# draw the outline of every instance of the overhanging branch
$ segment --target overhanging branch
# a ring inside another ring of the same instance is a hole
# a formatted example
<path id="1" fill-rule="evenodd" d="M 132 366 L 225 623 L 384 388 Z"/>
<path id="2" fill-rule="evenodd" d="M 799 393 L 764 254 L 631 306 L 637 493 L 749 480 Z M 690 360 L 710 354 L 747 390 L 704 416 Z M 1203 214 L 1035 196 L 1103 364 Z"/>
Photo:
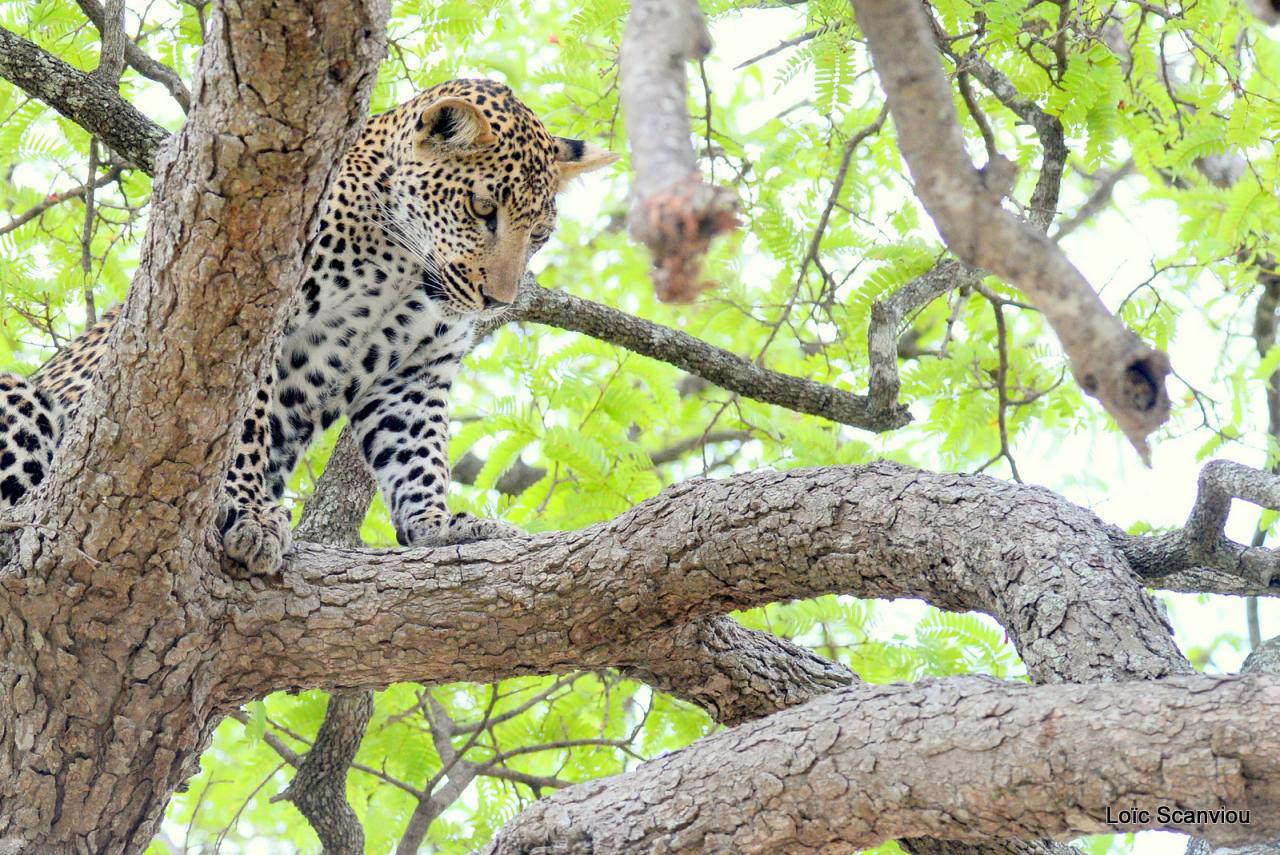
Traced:
<path id="1" fill-rule="evenodd" d="M 863 29 L 899 134 L 900 147 L 914 179 L 916 192 L 950 248 L 960 259 L 998 274 L 1022 290 L 1049 321 L 1070 359 L 1075 378 L 1085 392 L 1099 399 L 1144 458 L 1150 457 L 1145 438 L 1167 419 L 1170 406 L 1163 382 L 1170 369 L 1167 356 L 1146 346 L 1107 310 L 1083 276 L 1042 232 L 1002 208 L 999 202 L 1012 185 L 1013 165 L 1005 159 L 992 160 L 979 172 L 969 161 L 952 102 L 951 88 L 943 73 L 926 13 L 920 3 L 891 0 L 852 0 L 859 24 Z"/>
<path id="2" fill-rule="evenodd" d="M 527 320 L 585 334 L 675 366 L 742 396 L 862 429 L 880 432 L 903 426 L 911 419 L 906 409 L 890 398 L 872 400 L 828 385 L 768 370 L 746 359 L 690 335 L 560 291 L 541 288 L 530 276 L 522 286 L 521 293 L 506 320 Z"/>

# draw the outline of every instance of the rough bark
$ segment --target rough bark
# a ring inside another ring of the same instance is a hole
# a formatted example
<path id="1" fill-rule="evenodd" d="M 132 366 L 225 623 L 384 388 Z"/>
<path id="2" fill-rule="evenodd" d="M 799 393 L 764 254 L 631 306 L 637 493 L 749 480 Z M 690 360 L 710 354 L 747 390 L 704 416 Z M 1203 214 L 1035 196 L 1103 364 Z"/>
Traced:
<path id="1" fill-rule="evenodd" d="M 485 851 L 489 855 L 543 851 L 575 853 L 824 852 L 870 847 L 892 838 L 926 836 L 979 842 L 995 837 L 1064 839 L 1085 834 L 1158 828 L 1186 831 L 1222 844 L 1254 842 L 1280 830 L 1280 730 L 1257 726 L 1280 715 L 1280 682 L 1273 678 L 1217 678 L 1184 676 L 1138 685 L 1019 686 L 981 678 L 961 678 L 899 686 L 852 686 L 755 722 L 715 734 L 686 749 L 649 762 L 625 776 L 566 789 L 532 805 L 504 828 Z M 1249 810 L 1249 824 L 1162 821 L 1156 812 L 1160 805 L 1184 808 Z M 1132 806 L 1152 811 L 1147 821 L 1118 822 L 1106 812 Z"/>
<path id="2" fill-rule="evenodd" d="M 436 550 L 371 551 L 302 544 L 279 579 L 239 580 L 219 571 L 217 551 L 199 537 L 221 478 L 233 416 L 262 369 L 335 156 L 361 121 L 384 10 L 322 3 L 220 6 L 205 56 L 192 121 L 158 164 L 154 225 L 102 385 L 64 452 L 49 500 L 22 534 L 18 560 L 0 570 L 0 849 L 138 851 L 170 792 L 190 770 L 219 715 L 243 700 L 292 686 L 376 687 L 395 680 L 481 679 L 615 664 L 735 722 L 797 703 L 853 678 L 844 670 L 718 617 L 727 610 L 834 591 L 871 596 L 920 596 L 945 608 L 986 610 L 1004 623 L 1036 680 L 1151 678 L 1186 670 L 1160 612 L 1142 592 L 1124 556 L 1133 547 L 1093 516 L 1046 491 L 966 476 L 936 476 L 890 465 L 747 475 L 724 482 L 691 481 L 605 525 L 578 532 Z M 967 825 L 968 798 L 1009 799 L 1007 774 L 908 816 L 935 781 L 885 774 L 867 792 L 907 793 L 883 822 L 854 812 L 837 834 L 1064 834 L 1087 822 L 1099 795 L 1069 790 L 1096 755 L 1068 754 L 1070 775 L 1059 775 L 1057 741 L 1030 756 L 1029 787 L 1048 768 L 1047 794 L 1083 811 L 1069 816 L 989 814 Z M 1209 683 L 1173 684 L 1183 702 L 1160 706 L 1159 743 L 1216 763 L 1215 785 L 1230 788 L 1256 772 L 1275 782 L 1267 756 L 1250 755 L 1212 702 L 1225 690 Z M 838 766 L 867 756 L 858 740 L 880 740 L 870 720 L 921 705 L 943 710 L 985 695 L 990 684 L 960 681 L 935 688 L 851 689 L 824 700 L 841 727 Z M 1073 727 L 1090 697 L 1115 709 L 1121 728 L 1154 701 L 1145 685 L 1088 697 L 1026 694 L 1051 690 L 991 689 L 1024 693 L 963 725 L 1044 723 L 1035 710 L 1066 704 Z M 812 713 L 813 703 L 752 726 L 759 745 L 801 745 L 831 730 L 791 731 Z M 677 352 L 685 342 L 606 315 L 586 321 L 635 346 Z M 632 778 L 574 789 L 565 803 L 605 802 L 662 774 L 661 765 Z M 334 753 L 312 749 L 328 790 L 362 727 L 334 727 Z M 766 390 L 778 375 L 743 376 L 733 360 L 698 352 L 728 383 Z M 102 115 L 99 102 L 75 92 L 62 100 L 87 121 L 137 126 L 136 116 Z M 697 771 L 726 794 L 752 781 L 728 766 Z M 1006 771 L 1025 727 L 983 756 Z M 162 133 L 118 137 L 132 154 L 154 152 Z M 727 833 L 739 831 L 772 808 L 749 800 Z M 1275 706 L 1275 683 L 1254 683 L 1243 701 Z M 791 770 L 808 790 L 850 779 Z M 1206 715 L 1221 724 L 1206 754 L 1198 739 Z M 1133 771 L 1113 747 L 1118 793 Z M 717 744 L 678 755 L 714 763 Z M 1275 817 L 1274 794 L 1247 792 Z M 1169 763 L 1168 786 L 1184 786 L 1181 765 Z M 950 721 L 927 739 L 961 739 Z M 536 832 L 571 846 L 551 824 Z M 882 757 L 908 749 L 890 739 Z M 723 745 L 747 747 L 735 730 Z M 512 833 L 529 835 L 537 814 Z M 820 414 L 839 411 L 839 395 Z"/>
<path id="3" fill-rule="evenodd" d="M 219 546 L 206 538 L 241 411 L 269 359 L 271 339 L 293 292 L 336 160 L 362 124 L 382 47 L 386 12 L 380 3 L 319 2 L 225 3 L 213 8 L 208 44 L 202 53 L 191 120 L 154 161 L 157 182 L 141 265 L 100 371 L 100 379 L 63 442 L 42 503 L 27 507 L 32 524 L 20 533 L 16 557 L 0 575 L 0 850 L 138 852 L 148 843 L 168 796 L 190 773 L 219 716 L 216 642 L 228 612 L 215 591 L 225 583 Z M 31 54 L 22 40 L 0 32 L 0 72 L 79 118 L 110 110 L 100 134 L 125 152 L 153 151 L 158 141 L 149 124 L 102 97 L 99 82 Z M 123 125 L 133 136 L 110 136 Z"/>
<path id="4" fill-rule="evenodd" d="M 46 103 L 99 138 L 122 158 L 149 173 L 154 169 L 155 152 L 168 134 L 118 96 L 115 84 L 74 68 L 6 29 L 0 27 L 0 75 L 36 98 Z"/>
<path id="5" fill-rule="evenodd" d="M 747 629 L 726 616 L 695 621 L 650 640 L 630 658 L 643 664 L 622 668 L 623 673 L 658 689 L 698 705 L 721 724 L 733 726 L 802 703 L 838 687 L 858 682 L 858 678 L 850 669 L 787 640 L 762 632 Z"/>
<path id="6" fill-rule="evenodd" d="M 628 222 L 632 235 L 651 250 L 654 260 L 654 283 L 658 297 L 665 301 L 690 301 L 708 286 L 699 279 L 700 262 L 713 238 L 737 226 L 737 199 L 731 191 L 702 182 L 692 144 L 685 68 L 688 61 L 703 59 L 711 49 L 710 37 L 697 0 L 636 0 L 632 3 L 620 51 L 619 89 L 628 127 L 632 161 L 635 171 Z"/>
<path id="7" fill-rule="evenodd" d="M 1031 672 L 1041 680 L 1154 678 L 1185 668 L 1161 611 L 1141 589 L 1103 522 L 1048 491 L 977 476 L 931 474 L 892 464 L 753 473 L 717 481 L 696 479 L 673 487 L 608 523 L 577 531 L 433 550 L 346 550 L 299 543 L 278 583 L 228 583 L 225 592 L 232 620 L 224 641 L 227 698 L 234 703 L 288 686 L 376 687 L 392 681 L 493 680 L 512 675 L 604 666 L 647 666 L 634 658 L 645 640 L 697 619 L 775 601 L 837 592 L 866 597 L 920 597 L 944 609 L 985 611 L 1004 624 Z"/>
<path id="8" fill-rule="evenodd" d="M 372 691 L 331 694 L 325 717 L 312 747 L 298 765 L 296 775 L 287 788 L 272 800 L 290 800 L 307 819 L 321 841 L 325 855 L 364 855 L 364 832 L 358 818 L 346 799 L 346 776 L 374 711 Z"/>
<path id="9" fill-rule="evenodd" d="M 1145 458 L 1150 457 L 1145 438 L 1167 419 L 1170 405 L 1163 381 L 1170 370 L 1167 356 L 1146 346 L 1109 312 L 1082 275 L 1040 229 L 1003 209 L 999 202 L 1012 185 L 1013 164 L 997 158 L 978 171 L 969 160 L 952 101 L 952 91 L 940 63 L 923 5 L 892 0 L 854 0 L 853 4 L 897 126 L 900 148 L 913 177 L 915 190 L 951 250 L 965 262 L 995 272 L 1020 289 L 1045 316 L 1070 359 L 1074 376 L 1084 392 L 1098 399 Z"/>
<path id="10" fill-rule="evenodd" d="M 1280 850 L 1280 836 L 1272 840 L 1238 847 L 1216 847 L 1206 839 L 1194 838 L 1189 841 L 1185 855 L 1276 855 Z M 1280 676 L 1280 636 L 1277 636 L 1260 645 L 1246 658 L 1241 670 L 1242 674 L 1263 674 L 1273 676 Z"/>

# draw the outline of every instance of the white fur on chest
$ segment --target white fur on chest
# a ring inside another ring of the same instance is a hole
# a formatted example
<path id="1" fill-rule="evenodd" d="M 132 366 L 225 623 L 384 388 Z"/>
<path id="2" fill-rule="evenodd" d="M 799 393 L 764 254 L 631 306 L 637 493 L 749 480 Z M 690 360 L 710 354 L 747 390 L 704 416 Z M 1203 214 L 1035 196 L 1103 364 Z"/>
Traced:
<path id="1" fill-rule="evenodd" d="M 332 275 L 322 276 L 318 298 L 301 306 L 279 353 L 276 400 L 295 401 L 308 411 L 349 409 L 383 380 L 410 375 L 415 370 L 428 371 L 436 382 L 451 382 L 463 357 L 470 348 L 475 318 L 450 312 L 423 292 L 421 276 L 389 276 L 379 283 L 370 276 L 347 276 L 348 286 L 339 290 Z M 319 304 L 313 317 L 308 310 L 311 304 Z"/>

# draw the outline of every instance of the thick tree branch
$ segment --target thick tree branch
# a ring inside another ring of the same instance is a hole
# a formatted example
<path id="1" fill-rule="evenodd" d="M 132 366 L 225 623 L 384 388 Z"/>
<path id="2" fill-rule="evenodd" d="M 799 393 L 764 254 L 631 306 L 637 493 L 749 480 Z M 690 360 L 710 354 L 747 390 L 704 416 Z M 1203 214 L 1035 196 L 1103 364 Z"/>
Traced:
<path id="1" fill-rule="evenodd" d="M 356 547 L 362 545 L 360 530 L 376 491 L 376 485 L 365 463 L 353 432 L 349 429 L 343 429 L 323 473 L 317 481 L 313 495 L 306 500 L 295 532 L 299 538 L 337 546 Z"/>
<path id="2" fill-rule="evenodd" d="M 1207 840 L 1196 838 L 1189 840 L 1185 855 L 1276 855 L 1280 850 L 1280 837 L 1271 840 L 1239 847 L 1221 848 L 1215 847 Z M 1277 636 L 1260 645 L 1246 658 L 1241 670 L 1241 674 L 1280 676 L 1280 636 Z"/>
<path id="3" fill-rule="evenodd" d="M 1257 726 L 1280 715 L 1280 682 L 1273 678 L 1180 677 L 1145 683 L 1029 687 L 980 678 L 962 678 L 900 686 L 851 686 L 765 719 L 715 734 L 680 752 L 653 760 L 625 776 L 561 791 L 530 806 L 498 834 L 486 855 L 552 850 L 563 854 L 651 852 L 659 840 L 666 851 L 813 852 L 871 847 L 892 838 L 924 836 L 981 842 L 992 838 L 1065 838 L 1108 831 L 1162 828 L 1190 832 L 1224 844 L 1260 841 L 1280 830 L 1280 730 Z M 1160 805 L 1193 810 L 1222 808 L 1249 812 L 1249 823 L 1158 817 Z M 1147 820 L 1121 823 L 1107 814 L 1132 805 L 1152 812 Z"/>
<path id="4" fill-rule="evenodd" d="M 134 548 L 152 554 L 163 547 L 144 538 L 119 543 L 121 519 L 147 529 L 147 519 L 166 520 L 150 530 L 184 540 L 184 551 L 213 518 L 230 447 L 239 432 L 239 420 L 273 356 L 274 336 L 294 296 L 321 205 L 341 155 L 365 122 L 368 95 L 383 48 L 383 9 L 319 0 L 280 8 L 248 3 L 217 8 L 201 61 L 196 109 L 157 163 L 151 215 L 139 266 L 120 317 L 112 326 L 99 377 L 60 448 L 47 491 L 51 506 L 59 509 L 56 527 L 88 554 Z M 251 74 L 256 82 L 252 89 L 239 82 Z M 286 33 L 309 34 L 304 38 L 284 38 Z M 129 509 L 106 515 L 104 508 Z"/>
<path id="5" fill-rule="evenodd" d="M 346 777 L 374 710 L 372 691 L 331 694 L 325 717 L 313 746 L 297 765 L 297 773 L 287 788 L 272 800 L 290 800 L 307 819 L 321 841 L 326 855 L 364 855 L 364 830 L 346 798 Z"/>
<path id="6" fill-rule="evenodd" d="M 628 19 L 620 52 L 620 90 L 627 121 L 635 177 L 628 221 L 633 237 L 650 248 L 655 263 L 654 282 L 660 300 L 689 301 L 706 287 L 699 279 L 700 260 L 714 237 L 737 226 L 737 199 L 729 189 L 704 184 L 698 171 L 687 104 L 686 62 L 705 58 L 712 44 L 697 0 L 634 0 Z"/>
<path id="7" fill-rule="evenodd" d="M 124 0 L 107 0 L 106 8 L 98 7 L 99 17 L 93 22 L 101 35 L 99 64 L 94 74 L 101 79 L 118 87 L 126 62 L 127 48 L 131 43 L 126 31 L 126 8 Z"/>
<path id="8" fill-rule="evenodd" d="M 1001 159 L 978 172 L 968 160 L 952 103 L 951 88 L 943 74 L 925 12 L 920 4 L 881 0 L 853 0 L 859 23 L 864 31 L 899 134 L 900 147 L 914 179 L 916 192 L 954 253 L 967 263 L 988 269 L 1020 288 L 1046 317 L 1071 360 L 1073 373 L 1083 389 L 1102 403 L 1146 460 L 1149 455 L 1145 438 L 1167 419 L 1169 404 L 1163 381 L 1169 370 L 1168 357 L 1144 345 L 1107 310 L 1082 275 L 1038 229 L 1001 208 L 1000 200 L 1012 184 L 1012 164 Z"/>
<path id="9" fill-rule="evenodd" d="M 1187 669 L 1162 614 L 1143 592 L 1100 519 L 1047 491 L 978 476 L 936 475 L 882 462 L 868 466 L 753 473 L 719 481 L 695 480 L 674 487 L 611 522 L 582 530 L 434 550 L 346 550 L 300 544 L 280 580 L 263 589 L 239 583 L 227 591 L 232 622 L 223 649 L 224 698 L 232 704 L 288 686 L 373 687 L 396 681 L 493 680 L 513 675 L 610 666 L 654 669 L 642 655 L 652 640 L 692 621 L 774 601 L 838 592 L 865 597 L 920 597 L 944 609 L 985 611 L 1004 624 L 1032 675 L 1041 681 L 1151 678 Z"/>
<path id="10" fill-rule="evenodd" d="M 1080 850 L 1069 844 L 1040 840 L 1003 840 L 994 842 L 968 843 L 953 840 L 922 838 L 899 839 L 899 843 L 902 848 L 913 855 L 1080 855 Z"/>
<path id="11" fill-rule="evenodd" d="M 217 721 L 208 671 L 227 615 L 214 590 L 229 583 L 218 566 L 224 555 L 209 530 L 243 412 L 271 361 L 274 336 L 307 262 L 307 246 L 338 159 L 366 120 L 367 100 L 382 53 L 387 9 L 380 0 L 352 3 L 333 0 L 232 0 L 215 6 L 199 68 L 192 116 L 156 157 L 162 134 L 101 80 L 69 68 L 11 33 L 0 29 L 0 73 L 41 97 L 156 175 L 140 269 L 114 325 L 94 385 L 67 429 L 41 499 L 23 508 L 33 523 L 22 530 L 0 590 L 0 693 L 0 767 L 0 847 L 20 851 L 134 853 L 146 846 L 174 789 L 190 774 Z M 51 639 L 39 660 L 24 638 Z"/>
<path id="12" fill-rule="evenodd" d="M 717 617 L 698 621 L 652 639 L 635 657 L 649 666 L 623 670 L 626 674 L 699 705 L 723 724 L 733 724 L 777 711 L 857 679 L 850 670 L 786 640 L 744 628 L 729 618 Z M 313 748 L 303 758 L 296 778 L 279 798 L 291 799 L 316 830 L 327 852 L 362 852 L 363 838 L 357 819 L 345 801 L 345 776 L 372 711 L 372 697 L 368 692 L 335 693 Z M 296 533 L 302 537 L 326 543 L 359 546 L 358 530 L 375 488 L 350 432 L 344 430 L 313 495 L 306 504 Z M 450 789 L 422 794 L 400 847 L 413 852 L 433 819 L 453 801 L 452 791 L 471 779 L 462 773 L 476 764 L 462 763 L 449 777 Z M 287 761 L 299 766 L 299 758 L 281 755 Z M 437 735 L 433 723 L 433 735 L 447 743 L 448 734 Z M 476 766 L 471 777 L 482 772 Z"/>
<path id="13" fill-rule="evenodd" d="M 117 95 L 115 84 L 74 68 L 28 41 L 0 27 L 0 75 L 36 98 L 46 103 L 99 138 L 123 159 L 150 174 L 154 170 L 156 150 L 169 134 Z"/>

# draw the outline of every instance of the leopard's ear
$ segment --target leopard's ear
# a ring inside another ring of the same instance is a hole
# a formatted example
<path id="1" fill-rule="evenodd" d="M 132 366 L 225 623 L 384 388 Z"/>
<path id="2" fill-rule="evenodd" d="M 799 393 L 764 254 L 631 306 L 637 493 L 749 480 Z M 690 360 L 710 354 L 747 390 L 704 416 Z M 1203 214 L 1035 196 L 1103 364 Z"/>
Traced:
<path id="1" fill-rule="evenodd" d="M 563 190 L 574 177 L 606 166 L 616 161 L 619 156 L 591 143 L 568 138 L 556 137 L 558 177 L 558 190 Z"/>
<path id="2" fill-rule="evenodd" d="M 478 106 L 462 98 L 454 97 L 442 97 L 429 104 L 420 114 L 416 126 L 419 143 L 430 146 L 437 146 L 453 149 L 470 149 L 492 146 L 497 140 L 490 123 Z"/>

